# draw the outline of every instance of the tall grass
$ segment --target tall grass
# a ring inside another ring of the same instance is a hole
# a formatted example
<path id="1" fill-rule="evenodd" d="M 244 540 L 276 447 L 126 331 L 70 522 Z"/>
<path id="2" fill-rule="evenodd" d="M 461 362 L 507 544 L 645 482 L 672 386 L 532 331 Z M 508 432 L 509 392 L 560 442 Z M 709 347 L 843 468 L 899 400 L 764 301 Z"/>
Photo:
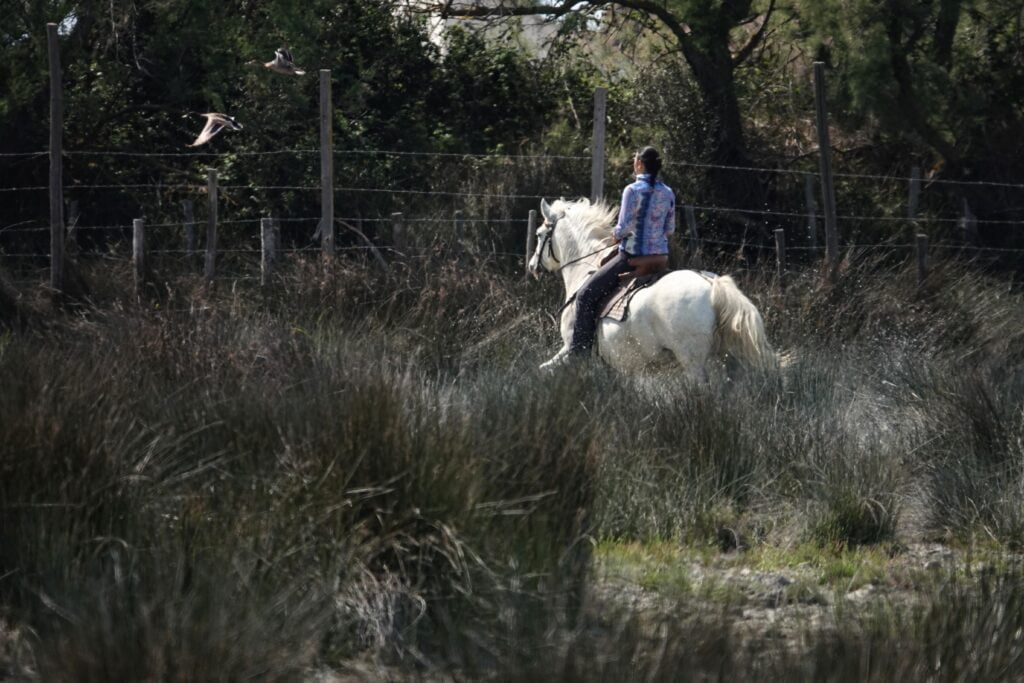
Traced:
<path id="1" fill-rule="evenodd" d="M 1021 361 L 1024 311 L 1020 295 L 960 264 L 945 264 L 922 291 L 904 264 L 865 256 L 847 262 L 836 288 L 822 288 L 811 274 L 795 278 L 783 295 L 773 291 L 768 273 L 746 272 L 739 281 L 765 314 L 772 340 L 795 360 L 779 373 L 747 373 L 716 366 L 706 386 L 673 377 L 623 378 L 596 364 L 548 376 L 535 366 L 556 344 L 557 282 L 532 283 L 487 261 L 457 268 L 445 257 L 383 273 L 372 263 L 341 262 L 329 271 L 301 261 L 282 271 L 270 297 L 242 289 L 207 292 L 186 276 L 172 281 L 141 306 L 122 297 L 121 274 L 89 275 L 92 300 L 62 313 L 19 301 L 18 322 L 0 341 L 0 617 L 32 634 L 32 669 L 45 680 L 301 678 L 322 667 L 383 666 L 407 672 L 452 671 L 526 679 L 545 670 L 564 680 L 723 676 L 847 677 L 830 663 L 877 656 L 916 673 L 934 653 L 915 643 L 901 656 L 879 635 L 902 624 L 915 636 L 932 638 L 933 611 L 875 615 L 872 627 L 846 620 L 799 645 L 812 659 L 794 662 L 787 646 L 759 654 L 729 612 L 654 619 L 588 599 L 590 546 L 595 538 L 664 539 L 736 550 L 758 543 L 848 545 L 940 535 L 952 541 L 982 535 L 1014 548 L 1021 539 Z M 979 597 L 968 581 L 963 604 L 936 638 L 969 642 L 991 626 L 975 614 L 989 600 L 1018 601 L 1006 580 Z M 9 670 L 29 666 L 22 655 L 10 656 Z"/>

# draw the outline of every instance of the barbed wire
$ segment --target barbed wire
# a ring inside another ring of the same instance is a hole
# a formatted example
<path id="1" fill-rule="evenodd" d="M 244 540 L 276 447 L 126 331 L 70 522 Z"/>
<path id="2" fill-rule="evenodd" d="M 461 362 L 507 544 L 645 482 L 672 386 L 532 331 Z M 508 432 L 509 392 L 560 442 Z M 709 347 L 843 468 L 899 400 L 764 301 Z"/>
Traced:
<path id="1" fill-rule="evenodd" d="M 818 176 L 817 172 L 775 168 L 731 165 L 701 163 L 695 162 L 678 162 L 672 165 L 683 167 L 722 170 L 729 170 L 760 173 L 797 175 L 808 176 Z"/>
<path id="2" fill-rule="evenodd" d="M 547 195 L 525 195 L 494 193 L 451 192 L 432 190 L 413 190 L 389 188 L 367 188 L 340 186 L 334 186 L 334 192 L 358 192 L 404 194 L 418 194 L 422 195 L 509 199 L 541 199 Z M 63 188 L 64 192 L 87 189 L 187 189 L 195 191 L 205 191 L 207 185 L 185 184 L 139 183 L 141 184 L 84 184 L 68 185 Z M 237 190 L 264 191 L 321 191 L 322 187 L 318 185 L 252 185 L 228 184 L 216 186 L 218 190 L 230 191 Z M 45 186 L 34 187 L 0 188 L 0 191 L 47 190 Z"/>
<path id="3" fill-rule="evenodd" d="M 403 223 L 471 223 L 495 224 L 502 223 L 518 223 L 523 222 L 527 219 L 521 218 L 478 218 L 432 217 L 428 218 L 420 217 L 407 217 L 403 215 L 401 219 Z M 390 217 L 379 217 L 375 218 L 361 217 L 353 217 L 349 218 L 335 218 L 336 221 L 373 223 L 389 223 L 395 220 Z"/>
<path id="4" fill-rule="evenodd" d="M 484 153 L 431 152 L 373 149 L 354 149 L 350 150 L 333 150 L 333 156 L 374 155 L 469 159 L 536 159 L 588 161 L 593 157 L 587 155 L 540 155 L 518 154 Z M 320 149 L 287 149 L 268 151 L 193 152 L 149 152 L 86 150 L 66 150 L 62 153 L 66 156 L 117 156 L 140 157 L 183 157 L 202 158 L 243 157 L 277 155 L 296 155 L 319 154 Z M 17 153 L 28 156 L 49 154 L 47 152 Z"/>
<path id="5" fill-rule="evenodd" d="M 335 192 L 358 192 L 497 199 L 542 199 L 548 195 L 462 192 L 451 192 L 435 190 L 417 190 L 390 188 L 375 188 L 336 186 Z M 793 218 L 825 220 L 825 216 L 821 213 L 776 211 L 769 209 L 754 209 L 692 204 L 691 209 L 698 211 Z M 940 223 L 958 224 L 964 221 L 964 217 L 930 217 L 920 216 L 912 218 L 902 216 L 838 214 L 836 220 L 855 221 Z M 65 186 L 65 191 L 88 189 L 178 189 L 185 188 L 196 191 L 206 191 L 206 185 L 185 184 L 84 184 Z M 230 191 L 244 190 L 255 191 L 322 191 L 319 185 L 252 185 L 230 184 L 217 186 L 219 190 Z M 982 225 L 1023 225 L 1024 220 L 971 218 L 972 223 Z M 49 189 L 43 185 L 31 187 L 0 188 L 0 192 L 10 192 L 24 190 L 39 191 Z M 441 221 L 445 219 L 421 219 Z M 388 220 L 384 219 L 361 219 L 366 220 Z M 91 229 L 83 226 L 79 229 Z"/>
<path id="6" fill-rule="evenodd" d="M 783 212 L 766 209 L 746 209 L 712 206 L 693 205 L 690 207 L 697 211 L 705 211 L 715 213 L 733 213 L 796 218 L 814 218 L 820 221 L 825 221 L 824 214 L 805 212 Z M 965 220 L 963 217 L 949 218 L 919 216 L 914 218 L 895 216 L 872 216 L 837 214 L 836 220 L 892 222 L 917 223 L 925 224 L 932 223 L 960 223 Z M 999 225 L 1024 225 L 1024 220 L 1005 220 L 972 218 L 971 222 L 978 224 Z"/>
<path id="7" fill-rule="evenodd" d="M 401 220 L 403 224 L 444 224 L 457 222 L 461 225 L 502 224 L 520 223 L 526 220 L 522 218 L 459 218 L 407 217 L 403 216 Z M 124 224 L 69 226 L 67 232 L 114 230 L 133 230 L 133 223 Z M 393 223 L 396 219 L 389 217 L 336 217 L 335 221 L 345 227 L 344 223 Z M 18 227 L 0 227 L 0 234 L 12 233 L 50 232 L 50 226 Z M 307 217 L 266 217 L 277 223 L 320 222 L 321 216 L 309 216 Z M 145 222 L 145 228 L 184 228 L 188 223 L 183 220 L 169 222 L 155 223 Z M 217 220 L 217 225 L 242 224 L 256 224 L 261 222 L 263 218 Z M 207 221 L 201 218 L 191 221 L 196 228 L 206 227 Z"/>
<path id="8" fill-rule="evenodd" d="M 469 159 L 511 159 L 573 161 L 584 161 L 593 159 L 588 155 L 566 155 L 430 152 L 375 149 L 333 150 L 333 156 L 377 155 Z M 192 152 L 139 152 L 115 150 L 63 150 L 63 156 L 105 156 L 195 158 L 251 157 L 278 155 L 299 155 L 320 154 L 320 149 L 285 149 L 264 151 Z M 921 181 L 927 185 L 938 184 L 969 186 L 986 186 L 1013 189 L 1024 189 L 1024 183 L 992 181 L 978 181 L 937 178 L 926 179 L 892 175 L 834 172 L 833 177 L 840 178 L 880 180 L 890 182 L 902 182 Z M 818 176 L 819 172 L 778 168 L 692 162 L 676 162 L 679 167 L 737 171 L 757 173 L 808 176 Z M 40 157 L 49 155 L 48 151 L 0 153 L 0 157 Z"/>
<path id="9" fill-rule="evenodd" d="M 934 243 L 928 245 L 928 249 L 937 249 L 982 252 L 993 252 L 1024 253 L 1024 248 L 999 247 Z M 907 243 L 888 244 L 884 243 L 867 244 L 855 243 L 840 244 L 842 250 L 857 249 L 867 249 L 912 250 L 917 248 L 917 244 Z M 733 241 L 708 238 L 699 238 L 698 241 L 702 244 L 716 244 L 760 250 L 775 250 L 775 245 Z M 786 245 L 785 251 L 823 251 L 827 248 L 823 246 L 799 245 Z"/>
<path id="10" fill-rule="evenodd" d="M 832 172 L 833 178 L 880 180 L 890 182 L 923 182 L 922 190 L 932 184 L 938 184 L 972 186 L 986 186 L 1016 189 L 1024 189 L 1024 183 L 1017 183 L 994 181 L 976 181 L 945 179 L 935 177 L 931 178 L 911 177 L 905 176 L 859 173 Z M 683 167 L 751 172 L 756 173 L 796 175 L 815 177 L 819 177 L 821 172 L 774 168 L 701 163 L 693 162 L 679 162 L 674 165 Z"/>
<path id="11" fill-rule="evenodd" d="M 866 174 L 833 173 L 833 177 L 842 178 L 874 179 L 906 182 L 915 181 L 919 181 L 923 183 L 922 191 L 929 184 L 941 184 L 975 186 L 986 186 L 1019 189 L 1024 189 L 1024 184 L 1018 183 L 1011 183 L 995 181 L 970 181 L 934 178 L 927 179 L 897 176 L 890 176 Z"/>
<path id="12" fill-rule="evenodd" d="M 66 185 L 62 188 L 65 193 L 71 191 L 87 189 L 180 189 L 184 188 L 194 190 L 205 190 L 206 185 L 193 184 L 187 183 L 174 183 L 170 184 L 158 183 L 137 183 L 135 184 L 76 184 Z"/>
<path id="13" fill-rule="evenodd" d="M 499 199 L 541 199 L 547 195 L 503 193 L 457 192 L 392 188 L 378 188 L 335 186 L 335 192 L 370 193 Z M 825 216 L 819 213 L 697 205 L 693 205 L 693 210 L 714 213 L 728 213 L 787 218 L 824 220 Z M 64 186 L 66 192 L 94 189 L 128 190 L 133 189 L 185 189 L 197 192 L 205 192 L 206 184 L 178 183 L 136 183 L 132 184 L 83 184 Z M 839 214 L 836 220 L 910 223 L 921 224 L 962 224 L 967 218 L 883 216 Z M 389 154 L 409 156 L 495 157 L 520 158 L 587 159 L 591 157 L 520 155 L 471 155 L 451 153 L 407 152 L 392 150 L 342 150 L 335 154 Z M 265 185 L 227 184 L 217 186 L 222 191 L 322 191 L 321 185 Z M 225 156 L 233 153 L 196 152 L 184 153 L 112 152 L 80 150 L 68 154 L 106 154 L 132 156 Z M 805 171 L 683 162 L 683 166 L 749 171 L 786 173 L 810 176 L 817 174 Z M 928 183 L 941 182 L 968 185 L 984 185 L 1011 188 L 1024 188 L 1024 184 L 983 181 L 960 181 L 932 179 Z M 1022 225 L 1024 220 L 971 218 L 971 223 L 978 225 Z M 836 173 L 835 177 L 893 180 L 912 180 L 893 176 Z M 44 191 L 48 186 L 22 186 L 18 187 L 0 188 L 0 192 Z M 238 154 L 270 154 L 313 153 L 319 150 L 278 150 L 269 152 L 255 152 Z M 439 218 L 403 218 L 403 222 L 432 222 L 439 223 L 455 219 Z M 79 226 L 78 230 L 108 230 L 129 228 L 131 226 Z M 0 228 L 0 232 L 23 232 L 46 231 L 50 228 Z M 369 222 L 386 221 L 390 218 L 349 218 L 342 220 Z M 177 226 L 183 223 L 182 222 L 148 224 L 152 228 Z M 48 152 L 25 152 L 6 155 L 33 156 L 44 155 Z M 260 219 L 225 221 L 221 224 L 256 222 Z M 496 222 L 495 219 L 464 219 L 463 222 Z M 304 219 L 275 219 L 280 221 L 297 220 L 319 220 L 315 216 Z M 522 219 L 502 219 L 509 223 Z"/>
<path id="14" fill-rule="evenodd" d="M 116 156 L 139 157 L 191 157 L 195 158 L 218 157 L 242 157 L 257 156 L 319 154 L 319 149 L 287 149 L 283 150 L 259 151 L 217 152 L 142 152 L 120 151 L 86 150 L 64 150 L 64 156 Z"/>
<path id="15" fill-rule="evenodd" d="M 995 181 L 974 181 L 934 178 L 926 178 L 890 175 L 835 172 L 831 176 L 839 178 L 880 180 L 890 182 L 909 182 L 916 181 L 924 183 L 924 187 L 933 184 L 963 185 L 970 186 L 988 186 L 1018 189 L 1024 189 L 1024 184 Z M 730 170 L 759 173 L 795 175 L 817 177 L 821 172 L 776 168 L 713 164 L 707 164 L 692 162 L 680 162 L 674 165 L 685 167 L 721 170 Z"/>
<path id="16" fill-rule="evenodd" d="M 930 244 L 928 248 L 955 250 L 986 252 L 990 251 L 995 252 L 1004 252 L 1013 253 L 1024 252 L 1023 248 L 1001 247 L 995 247 L 964 244 L 963 245 L 943 244 Z"/>
<path id="17" fill-rule="evenodd" d="M 352 245 L 335 247 L 335 252 L 372 251 L 381 251 L 407 255 L 417 253 L 426 254 L 435 253 L 437 249 L 408 247 L 400 249 L 387 245 Z M 957 251 L 1011 253 L 1024 253 L 1024 248 L 945 244 L 928 244 L 928 250 L 937 249 Z M 698 238 L 699 245 L 712 244 L 764 251 L 774 251 L 775 245 L 710 238 Z M 880 243 L 870 244 L 849 243 L 840 245 L 843 250 L 857 249 L 912 250 L 917 248 L 917 244 L 903 243 L 892 244 Z M 151 249 L 145 253 L 152 255 L 182 255 L 201 256 L 205 253 L 201 247 L 191 251 L 184 249 Z M 312 245 L 304 247 L 280 247 L 275 249 L 274 253 L 304 253 L 321 252 L 323 247 Z M 253 255 L 262 254 L 263 250 L 257 247 L 246 248 L 218 249 L 216 253 L 220 255 L 249 254 Z M 15 252 L 11 253 L 0 251 L 0 257 L 48 259 L 50 254 L 44 253 Z M 799 245 L 786 245 L 786 251 L 825 251 L 825 246 Z M 515 252 L 483 250 L 481 255 L 491 255 L 524 258 L 524 253 Z M 97 255 L 114 260 L 130 260 L 130 257 L 120 257 L 105 253 Z"/>
<path id="18" fill-rule="evenodd" d="M 217 185 L 218 189 L 227 190 L 251 190 L 294 191 L 321 191 L 323 188 L 319 185 L 269 185 L 265 186 L 233 184 L 234 185 Z"/>
<path id="19" fill-rule="evenodd" d="M 411 194 L 462 197 L 508 199 L 543 199 L 548 195 L 525 195 L 513 194 L 491 193 L 448 192 L 442 191 L 420 190 L 386 189 L 388 188 L 370 188 L 337 187 L 334 189 L 341 191 L 404 194 Z"/>
<path id="20" fill-rule="evenodd" d="M 384 150 L 364 150 L 335 150 L 334 155 L 339 156 L 347 156 L 365 154 L 396 156 L 421 156 L 443 158 L 476 159 L 533 159 L 556 160 L 584 160 L 589 161 L 593 158 L 589 155 L 584 156 L 566 155 L 534 155 L 512 154 L 495 154 L 450 153 Z"/>

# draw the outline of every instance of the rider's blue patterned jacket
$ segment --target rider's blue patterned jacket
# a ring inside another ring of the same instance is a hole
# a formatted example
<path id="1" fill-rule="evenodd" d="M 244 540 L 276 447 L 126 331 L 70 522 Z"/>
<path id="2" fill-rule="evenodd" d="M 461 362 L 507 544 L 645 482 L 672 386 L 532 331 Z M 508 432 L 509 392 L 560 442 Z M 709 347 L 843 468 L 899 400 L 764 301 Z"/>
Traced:
<path id="1" fill-rule="evenodd" d="M 624 187 L 618 222 L 613 231 L 614 237 L 620 241 L 620 249 L 632 255 L 668 254 L 669 249 L 667 237 L 675 231 L 675 197 L 671 188 L 657 179 L 652 186 L 649 174 L 638 174 L 636 182 Z"/>

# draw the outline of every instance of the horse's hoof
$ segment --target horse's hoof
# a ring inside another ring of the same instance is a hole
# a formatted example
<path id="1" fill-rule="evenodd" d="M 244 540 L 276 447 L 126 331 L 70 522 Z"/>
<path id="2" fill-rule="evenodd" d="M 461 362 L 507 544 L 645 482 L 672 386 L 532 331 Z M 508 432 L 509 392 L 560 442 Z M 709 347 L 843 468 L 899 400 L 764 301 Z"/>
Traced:
<path id="1" fill-rule="evenodd" d="M 556 356 L 540 365 L 539 368 L 542 371 L 553 371 L 557 368 L 566 364 L 568 356 L 566 355 L 559 355 L 561 356 Z"/>
<path id="2" fill-rule="evenodd" d="M 561 352 L 538 367 L 541 371 L 552 372 L 559 368 L 567 366 L 571 364 L 580 357 L 570 352 Z"/>

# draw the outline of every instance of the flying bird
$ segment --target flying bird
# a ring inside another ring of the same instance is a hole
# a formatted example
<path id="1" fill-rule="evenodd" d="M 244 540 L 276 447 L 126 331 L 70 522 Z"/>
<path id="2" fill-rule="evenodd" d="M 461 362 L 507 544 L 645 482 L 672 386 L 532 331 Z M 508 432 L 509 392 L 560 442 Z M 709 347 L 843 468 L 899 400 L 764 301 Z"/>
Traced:
<path id="1" fill-rule="evenodd" d="M 224 114 L 212 112 L 199 114 L 206 118 L 206 124 L 195 141 L 187 146 L 192 147 L 196 147 L 204 144 L 210 140 L 224 129 L 235 131 L 241 130 L 242 126 L 232 117 Z"/>
<path id="2" fill-rule="evenodd" d="M 272 61 L 262 64 L 267 68 L 277 73 L 285 75 L 294 75 L 301 76 L 305 74 L 305 70 L 297 68 L 290 52 L 287 48 L 282 47 L 275 50 L 275 57 Z"/>
<path id="3" fill-rule="evenodd" d="M 925 177 L 926 182 L 924 186 L 926 188 L 931 185 L 942 172 L 944 169 L 945 163 L 945 159 L 940 159 L 927 173 Z"/>

